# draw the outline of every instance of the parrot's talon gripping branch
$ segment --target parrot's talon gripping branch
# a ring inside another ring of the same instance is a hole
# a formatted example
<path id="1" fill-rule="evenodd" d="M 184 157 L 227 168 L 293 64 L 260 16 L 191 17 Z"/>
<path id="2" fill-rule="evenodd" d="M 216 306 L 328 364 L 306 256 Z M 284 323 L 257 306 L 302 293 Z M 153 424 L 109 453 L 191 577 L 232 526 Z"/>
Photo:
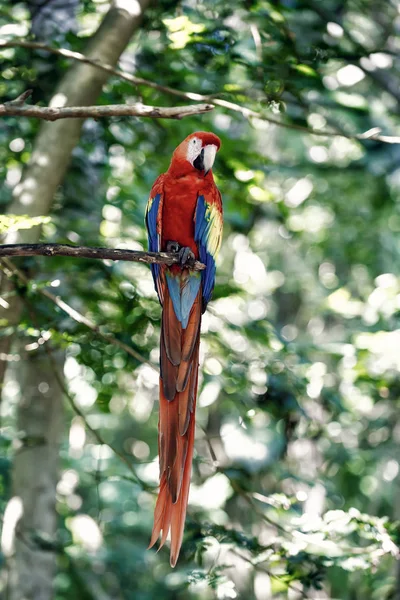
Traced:
<path id="1" fill-rule="evenodd" d="M 181 267 L 189 266 L 193 266 L 196 260 L 195 255 L 191 249 L 190 247 L 182 247 L 179 251 L 179 258 Z"/>
<path id="2" fill-rule="evenodd" d="M 175 253 L 179 253 L 179 252 L 181 248 L 178 242 L 176 241 L 168 241 L 166 245 L 166 251 L 168 252 Z"/>
<path id="3" fill-rule="evenodd" d="M 166 245 L 166 251 L 172 253 L 179 254 L 179 263 L 182 268 L 188 266 L 193 268 L 196 262 L 196 258 L 194 253 L 189 246 L 182 246 L 176 241 L 168 241 Z"/>

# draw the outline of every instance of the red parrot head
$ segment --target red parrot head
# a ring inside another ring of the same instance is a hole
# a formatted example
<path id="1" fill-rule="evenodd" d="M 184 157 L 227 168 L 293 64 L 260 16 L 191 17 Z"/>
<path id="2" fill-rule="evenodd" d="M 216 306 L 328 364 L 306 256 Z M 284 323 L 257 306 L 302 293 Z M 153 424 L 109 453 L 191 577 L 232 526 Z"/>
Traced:
<path id="1" fill-rule="evenodd" d="M 216 154 L 221 145 L 220 139 L 213 133 L 200 131 L 190 134 L 174 151 L 169 170 L 172 175 L 176 177 L 180 177 L 194 173 L 206 177 L 211 170 L 215 159 Z"/>

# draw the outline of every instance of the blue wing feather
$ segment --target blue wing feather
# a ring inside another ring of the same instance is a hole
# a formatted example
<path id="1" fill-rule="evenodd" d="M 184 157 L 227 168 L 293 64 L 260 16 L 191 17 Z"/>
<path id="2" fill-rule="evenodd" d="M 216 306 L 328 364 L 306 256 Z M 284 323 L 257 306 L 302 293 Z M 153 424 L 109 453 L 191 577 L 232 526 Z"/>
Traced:
<path id="1" fill-rule="evenodd" d="M 158 214 L 163 196 L 159 193 L 152 198 L 150 198 L 148 203 L 145 220 L 148 233 L 148 243 L 149 251 L 154 252 L 160 252 L 161 236 L 157 229 Z M 156 290 L 161 304 L 163 295 L 162 290 L 160 272 L 160 264 L 151 264 L 151 270 Z"/>

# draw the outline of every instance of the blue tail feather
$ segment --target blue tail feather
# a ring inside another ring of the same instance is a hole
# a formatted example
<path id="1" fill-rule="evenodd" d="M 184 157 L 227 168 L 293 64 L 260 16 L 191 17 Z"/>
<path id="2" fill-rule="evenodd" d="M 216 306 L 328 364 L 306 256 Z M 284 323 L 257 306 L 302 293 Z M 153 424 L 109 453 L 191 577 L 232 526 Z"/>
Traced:
<path id="1" fill-rule="evenodd" d="M 201 279 L 200 275 L 196 273 L 183 276 L 180 274 L 174 275 L 167 271 L 166 277 L 168 288 L 176 316 L 181 323 L 183 329 L 186 329 L 193 304 L 200 288 Z"/>

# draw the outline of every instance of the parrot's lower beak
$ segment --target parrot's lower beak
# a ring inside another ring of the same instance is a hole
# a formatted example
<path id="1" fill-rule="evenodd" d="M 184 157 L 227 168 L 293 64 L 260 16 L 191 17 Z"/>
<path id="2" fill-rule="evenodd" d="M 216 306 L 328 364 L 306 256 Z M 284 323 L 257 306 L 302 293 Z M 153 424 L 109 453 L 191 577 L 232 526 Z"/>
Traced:
<path id="1" fill-rule="evenodd" d="M 204 147 L 196 158 L 193 163 L 193 165 L 196 169 L 200 171 L 204 171 L 205 170 L 204 165 Z"/>

